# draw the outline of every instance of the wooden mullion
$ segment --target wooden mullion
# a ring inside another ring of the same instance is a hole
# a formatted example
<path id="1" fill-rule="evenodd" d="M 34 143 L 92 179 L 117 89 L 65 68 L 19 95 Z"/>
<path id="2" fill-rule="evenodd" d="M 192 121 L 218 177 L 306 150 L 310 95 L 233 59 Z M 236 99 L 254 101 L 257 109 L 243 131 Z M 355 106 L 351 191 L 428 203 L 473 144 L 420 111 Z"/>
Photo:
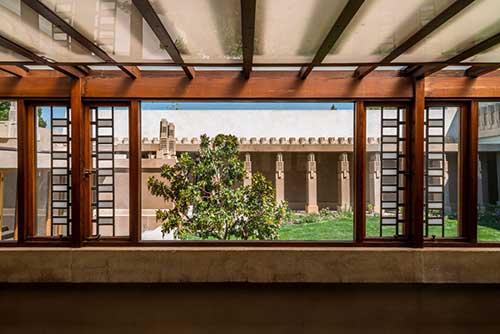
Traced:
<path id="1" fill-rule="evenodd" d="M 23 99 L 17 99 L 18 119 L 17 127 L 18 137 L 18 170 L 17 219 L 17 234 L 18 240 L 21 244 L 35 234 L 36 211 L 35 172 L 36 165 L 35 152 L 36 148 L 35 143 L 36 136 L 35 129 L 35 106 L 31 105 L 27 105 Z"/>
<path id="2" fill-rule="evenodd" d="M 366 151 L 366 109 L 364 101 L 358 101 L 355 105 L 355 122 L 354 126 L 355 144 L 355 149 L 354 153 L 355 159 L 354 200 L 354 240 L 359 243 L 363 242 L 366 234 Z"/>
<path id="3" fill-rule="evenodd" d="M 466 237 L 470 242 L 477 243 L 477 226 L 478 222 L 477 201 L 477 186 L 478 132 L 478 102 L 474 99 L 462 107 L 460 119 L 461 123 L 459 161 L 459 217 L 459 233 L 460 237 Z"/>
<path id="4" fill-rule="evenodd" d="M 83 223 L 85 218 L 85 213 L 84 209 L 86 206 L 84 179 L 84 169 L 83 150 L 84 132 L 82 128 L 84 126 L 82 102 L 82 84 L 81 80 L 73 80 L 71 87 L 71 187 L 71 191 L 72 225 L 71 234 L 74 247 L 80 247 L 83 241 L 84 229 Z"/>
<path id="5" fill-rule="evenodd" d="M 411 182 L 411 239 L 414 247 L 423 247 L 423 222 L 424 200 L 424 124 L 425 102 L 425 79 L 418 79 L 414 81 L 414 93 L 413 104 L 411 112 L 412 123 L 410 123 L 412 136 L 411 137 Z"/>
<path id="6" fill-rule="evenodd" d="M 129 202 L 129 233 L 131 241 L 137 242 L 140 240 L 141 232 L 141 146 L 140 133 L 141 129 L 140 102 L 139 100 L 132 100 L 130 104 L 129 115 L 129 185 L 130 189 Z"/>

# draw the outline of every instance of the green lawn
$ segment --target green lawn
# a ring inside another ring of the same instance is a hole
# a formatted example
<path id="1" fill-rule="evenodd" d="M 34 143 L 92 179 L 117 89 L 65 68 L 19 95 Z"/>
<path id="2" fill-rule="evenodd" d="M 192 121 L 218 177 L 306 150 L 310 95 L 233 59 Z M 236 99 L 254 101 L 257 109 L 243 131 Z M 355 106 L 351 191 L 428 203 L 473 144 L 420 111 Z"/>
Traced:
<path id="1" fill-rule="evenodd" d="M 353 220 L 349 217 L 334 218 L 328 217 L 322 217 L 319 215 L 313 215 L 312 218 L 300 219 L 296 223 L 283 225 L 280 232 L 279 239 L 282 240 L 353 240 Z M 478 240 L 483 241 L 500 241 L 500 223 L 480 224 L 478 227 Z M 379 237 L 379 217 L 367 217 L 367 236 L 372 237 Z M 457 237 L 457 221 L 452 219 L 447 219 L 445 223 L 445 237 Z M 435 234 L 437 238 L 441 237 L 441 228 L 437 227 L 429 228 L 429 237 Z M 384 235 L 389 237 L 394 235 L 394 228 L 385 227 L 384 230 Z"/>

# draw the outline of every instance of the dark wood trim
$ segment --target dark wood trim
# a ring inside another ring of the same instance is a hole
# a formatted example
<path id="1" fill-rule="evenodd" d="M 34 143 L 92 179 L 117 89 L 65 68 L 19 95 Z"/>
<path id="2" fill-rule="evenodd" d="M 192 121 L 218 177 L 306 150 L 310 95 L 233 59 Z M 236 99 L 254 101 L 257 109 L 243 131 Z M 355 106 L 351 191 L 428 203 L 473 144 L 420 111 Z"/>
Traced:
<path id="1" fill-rule="evenodd" d="M 462 238 L 468 238 L 468 226 L 471 222 L 468 219 L 468 207 L 470 203 L 468 200 L 470 193 L 469 183 L 471 176 L 469 173 L 469 161 L 471 157 L 468 156 L 469 138 L 469 109 L 467 104 L 464 103 L 459 105 L 459 118 L 460 122 L 459 127 L 459 147 L 457 160 L 458 176 L 458 198 L 457 202 L 458 206 L 457 214 L 458 218 L 458 236 Z M 453 105 L 446 105 L 452 108 Z"/>
<path id="2" fill-rule="evenodd" d="M 425 102 L 425 83 L 424 79 L 414 80 L 414 94 L 413 105 L 411 111 L 412 127 L 411 146 L 411 174 L 410 176 L 412 185 L 411 188 L 411 215 L 412 219 L 411 224 L 411 239 L 414 247 L 423 247 L 423 221 L 424 199 L 424 124 Z"/>
<path id="3" fill-rule="evenodd" d="M 140 100 L 132 100 L 130 104 L 129 115 L 129 190 L 129 234 L 131 242 L 138 242 L 141 236 L 142 226 L 141 220 L 142 216 L 141 212 L 142 207 L 141 198 L 141 179 L 142 174 L 141 165 L 141 140 L 140 136 L 141 130 L 141 119 Z"/>
<path id="4" fill-rule="evenodd" d="M 34 161 L 29 161 L 28 157 L 33 153 L 33 144 L 31 143 L 34 139 L 33 134 L 28 137 L 29 132 L 33 129 L 33 126 L 29 126 L 28 109 L 23 99 L 17 99 L 17 124 L 18 158 L 17 181 L 17 196 L 16 200 L 17 204 L 16 220 L 17 224 L 17 241 L 22 244 L 28 238 L 28 231 L 32 228 L 35 210 L 32 206 L 34 202 L 33 197 L 34 193 L 29 190 L 33 188 L 32 186 L 34 174 L 33 167 L 28 165 Z M 30 172 L 33 172 L 33 177 L 30 177 Z"/>
<path id="5" fill-rule="evenodd" d="M 445 63 L 458 63 L 471 57 L 477 54 L 485 51 L 495 46 L 500 43 L 500 33 L 497 34 L 465 50 L 459 54 L 447 60 Z M 414 77 L 419 78 L 430 75 L 448 66 L 444 64 L 436 66 L 430 65 L 421 66 L 410 74 Z"/>
<path id="6" fill-rule="evenodd" d="M 352 72 L 313 72 L 306 81 L 301 80 L 294 71 L 252 71 L 252 80 L 247 80 L 237 71 L 205 71 L 198 72 L 196 80 L 189 80 L 180 72 L 166 73 L 143 73 L 140 79 L 128 80 L 117 74 L 107 73 L 100 76 L 92 75 L 85 79 L 85 86 L 84 97 L 91 98 L 103 98 L 118 97 L 128 99 L 138 98 L 147 99 L 292 99 L 346 99 L 389 98 L 410 99 L 412 95 L 412 78 L 404 78 L 385 72 L 375 74 L 364 80 L 358 80 L 352 77 Z"/>
<path id="7" fill-rule="evenodd" d="M 409 101 L 413 97 L 412 78 L 398 76 L 395 71 L 376 71 L 362 80 L 352 78 L 352 71 L 337 71 L 331 72 L 315 71 L 303 82 L 294 71 L 253 71 L 251 80 L 246 80 L 238 71 L 199 71 L 196 80 L 189 80 L 180 72 L 157 72 L 151 71 L 143 72 L 140 78 L 132 81 L 118 71 L 109 71 L 99 72 L 93 71 L 89 76 L 82 78 L 83 98 L 87 101 L 91 100 L 122 101 L 131 99 L 192 100 L 221 100 L 225 99 L 238 100 L 323 100 L 390 100 Z M 477 78 L 440 73 L 426 78 L 425 95 L 427 99 L 468 100 L 472 99 L 495 100 L 500 99 L 500 70 Z M 70 94 L 71 80 L 55 71 L 30 71 L 26 77 L 18 78 L 8 75 L 0 76 L 0 98 L 10 98 L 69 99 Z"/>
<path id="8" fill-rule="evenodd" d="M 22 78 L 28 75 L 28 71 L 27 71 L 20 67 L 15 65 L 3 65 L 1 66 L 0 67 L 0 71 L 7 73 L 19 78 Z"/>
<path id="9" fill-rule="evenodd" d="M 85 179 L 84 172 L 85 164 L 84 166 L 83 151 L 85 146 L 84 139 L 84 115 L 82 101 L 82 80 L 75 80 L 72 82 L 71 93 L 71 171 L 71 195 L 73 200 L 71 204 L 72 210 L 72 226 L 71 233 L 72 243 L 74 247 L 80 247 L 84 239 L 84 226 L 86 201 L 84 183 Z"/>
<path id="10" fill-rule="evenodd" d="M 25 108 L 24 121 L 25 129 L 24 136 L 25 140 L 24 153 L 24 162 L 23 166 L 25 179 L 24 183 L 25 189 L 24 201 L 26 202 L 25 211 L 25 240 L 26 240 L 36 235 L 37 216 L 36 185 L 37 147 L 37 135 L 36 131 L 38 118 L 37 117 L 36 106 L 32 104 L 26 105 L 25 101 Z"/>
<path id="11" fill-rule="evenodd" d="M 134 66 L 128 66 L 118 65 L 118 66 L 128 77 L 132 79 L 136 79 L 140 77 L 141 76 L 141 72 L 138 67 Z"/>
<path id="12" fill-rule="evenodd" d="M 157 14 L 148 0 L 132 0 L 133 3 L 138 10 L 146 21 L 159 40 L 162 45 L 166 50 L 174 62 L 176 64 L 182 67 L 183 71 L 189 79 L 193 79 L 195 75 L 194 69 L 190 67 L 185 65 L 181 55 L 175 43 L 163 24 Z"/>
<path id="13" fill-rule="evenodd" d="M 466 76 L 474 78 L 490 73 L 499 69 L 500 65 L 492 65 L 490 66 L 473 66 L 466 70 L 465 73 Z"/>
<path id="14" fill-rule="evenodd" d="M 468 230 L 467 231 L 468 240 L 473 243 L 477 243 L 478 215 L 477 201 L 478 199 L 478 123 L 479 101 L 473 100 L 468 103 L 468 132 L 467 136 L 468 140 L 468 150 L 465 154 L 467 155 L 467 176 L 465 176 L 463 187 L 466 187 L 467 201 L 466 206 L 467 210 L 467 214 L 466 218 Z"/>
<path id="15" fill-rule="evenodd" d="M 445 9 L 438 15 L 430 21 L 419 30 L 408 38 L 407 40 L 397 47 L 380 61 L 383 63 L 389 63 L 410 49 L 429 35 L 473 2 L 475 0 L 457 0 Z M 360 66 L 355 72 L 355 77 L 361 79 L 377 68 L 374 66 Z"/>
<path id="16" fill-rule="evenodd" d="M 255 23 L 256 4 L 256 0 L 241 0 L 241 9 L 242 37 L 243 59 L 243 72 L 244 76 L 248 79 L 252 70 L 254 47 Z"/>
<path id="17" fill-rule="evenodd" d="M 354 144 L 355 167 L 354 176 L 354 240 L 357 242 L 363 242 L 366 234 L 366 151 L 366 109 L 364 101 L 359 101 L 355 103 Z"/>
<path id="18" fill-rule="evenodd" d="M 22 2 L 31 8 L 38 14 L 46 19 L 51 23 L 59 28 L 70 37 L 92 53 L 106 62 L 115 63 L 114 59 L 111 57 L 101 48 L 82 34 L 48 7 L 39 0 L 22 0 Z M 135 79 L 139 70 L 135 67 L 133 70 L 131 66 L 127 66 L 117 65 L 121 70 L 131 78 Z"/>
<path id="19" fill-rule="evenodd" d="M 301 69 L 299 75 L 301 79 L 306 79 L 312 71 L 314 66 L 321 63 L 334 46 L 344 31 L 365 1 L 366 0 L 349 0 L 334 24 L 318 50 L 315 55 L 311 63 Z"/>

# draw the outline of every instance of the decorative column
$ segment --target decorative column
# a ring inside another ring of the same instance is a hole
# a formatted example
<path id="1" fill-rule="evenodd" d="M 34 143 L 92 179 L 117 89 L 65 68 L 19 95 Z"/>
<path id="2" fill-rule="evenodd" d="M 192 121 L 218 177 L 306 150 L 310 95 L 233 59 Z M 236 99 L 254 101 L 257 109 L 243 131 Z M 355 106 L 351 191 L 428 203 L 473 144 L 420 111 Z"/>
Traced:
<path id="1" fill-rule="evenodd" d="M 381 168 L 380 153 L 374 153 L 370 155 L 368 166 L 368 203 L 372 205 L 374 213 L 380 213 L 380 195 L 381 186 L 380 182 L 381 174 Z"/>
<path id="2" fill-rule="evenodd" d="M 244 186 L 251 185 L 252 181 L 252 166 L 251 157 L 250 153 L 245 153 L 245 164 L 244 162 L 245 170 L 245 177 L 243 183 Z"/>
<path id="3" fill-rule="evenodd" d="M 338 197 L 338 210 L 351 210 L 350 199 L 350 176 L 348 154 L 346 153 L 340 153 L 339 157 L 338 166 L 338 192 L 339 190 Z"/>
<path id="4" fill-rule="evenodd" d="M 309 153 L 307 161 L 306 184 L 306 213 L 316 213 L 319 211 L 317 203 L 317 173 L 315 157 L 314 153 Z"/>
<path id="5" fill-rule="evenodd" d="M 277 153 L 276 157 L 275 178 L 275 192 L 276 200 L 279 204 L 280 203 L 284 202 L 285 198 L 285 182 L 284 184 L 285 179 L 284 162 L 282 153 Z"/>

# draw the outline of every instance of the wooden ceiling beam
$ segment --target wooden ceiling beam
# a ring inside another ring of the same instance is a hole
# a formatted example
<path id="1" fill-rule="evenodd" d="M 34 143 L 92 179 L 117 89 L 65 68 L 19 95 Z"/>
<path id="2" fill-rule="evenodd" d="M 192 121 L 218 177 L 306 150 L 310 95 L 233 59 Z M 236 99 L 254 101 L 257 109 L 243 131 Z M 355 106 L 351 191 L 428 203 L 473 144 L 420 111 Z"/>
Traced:
<path id="1" fill-rule="evenodd" d="M 469 77 L 478 77 L 497 70 L 500 69 L 500 65 L 494 65 L 490 66 L 473 66 L 468 69 L 465 71 L 465 75 Z"/>
<path id="2" fill-rule="evenodd" d="M 445 9 L 437 16 L 430 21 L 414 34 L 411 36 L 404 42 L 395 49 L 380 62 L 383 63 L 389 63 L 413 47 L 460 12 L 476 0 L 457 0 Z M 354 76 L 360 79 L 364 77 L 376 69 L 377 66 L 361 66 L 355 71 Z"/>
<path id="3" fill-rule="evenodd" d="M 341 36 L 344 31 L 365 1 L 366 0 L 349 0 L 339 16 L 325 39 L 315 55 L 311 63 L 306 66 L 301 68 L 299 75 L 301 79 L 306 79 L 308 75 L 312 72 L 312 69 L 323 61 L 326 56 L 330 51 Z"/>
<path id="4" fill-rule="evenodd" d="M 28 71 L 18 66 L 14 65 L 1 65 L 0 67 L 0 71 L 2 71 L 20 78 L 24 77 L 28 75 Z"/>
<path id="5" fill-rule="evenodd" d="M 475 45 L 455 56 L 449 59 L 440 65 L 434 66 L 430 65 L 422 66 L 410 74 L 416 78 L 421 78 L 432 74 L 448 66 L 447 64 L 456 64 L 473 56 L 477 54 L 485 51 L 495 46 L 500 43 L 500 33 L 497 34 Z"/>
<path id="6" fill-rule="evenodd" d="M 54 25 L 58 27 L 66 34 L 85 48 L 106 62 L 115 63 L 117 62 L 101 48 L 78 31 L 43 3 L 38 0 L 22 0 L 25 4 L 34 10 L 38 14 L 46 19 Z M 132 79 L 137 79 L 137 73 L 141 73 L 138 69 L 133 71 L 121 65 L 117 65 L 121 70 Z"/>
<path id="7" fill-rule="evenodd" d="M 81 72 L 77 71 L 77 70 L 70 66 L 60 66 L 51 62 L 44 58 L 37 55 L 31 51 L 16 43 L 0 35 L 0 46 L 10 50 L 26 58 L 33 60 L 35 63 L 48 66 L 74 79 L 77 79 L 81 77 Z"/>
<path id="8" fill-rule="evenodd" d="M 243 62 L 243 73 L 246 79 L 248 79 L 252 70 L 254 49 L 255 23 L 256 4 L 256 0 L 241 0 L 241 11 L 242 33 Z"/>
<path id="9" fill-rule="evenodd" d="M 195 76 L 195 72 L 193 68 L 186 65 L 185 64 L 180 53 L 175 44 L 172 38 L 161 21 L 159 17 L 148 0 L 132 0 L 133 3 L 138 10 L 146 21 L 159 40 L 161 44 L 166 50 L 174 62 L 181 67 L 186 75 L 189 79 L 193 79 Z"/>

